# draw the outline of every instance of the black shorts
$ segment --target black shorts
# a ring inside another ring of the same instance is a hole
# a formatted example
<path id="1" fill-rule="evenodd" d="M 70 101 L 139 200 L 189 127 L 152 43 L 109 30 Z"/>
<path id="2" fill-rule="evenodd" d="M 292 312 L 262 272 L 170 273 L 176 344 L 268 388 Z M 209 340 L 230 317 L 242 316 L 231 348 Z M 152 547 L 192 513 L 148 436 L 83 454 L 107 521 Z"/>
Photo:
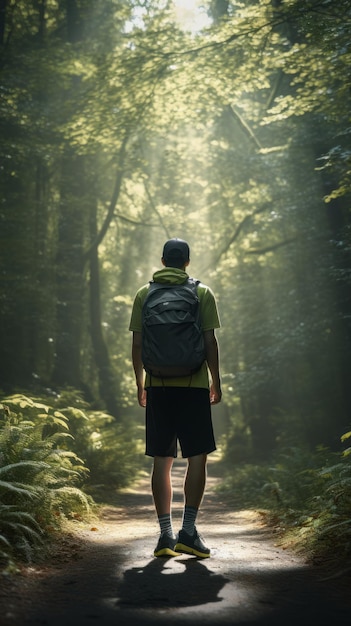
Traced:
<path id="1" fill-rule="evenodd" d="M 200 454 L 208 454 L 216 449 L 212 422 L 209 390 L 202 388 L 180 387 L 149 387 L 147 391 L 146 420 L 146 449 L 145 454 L 149 456 L 177 457 L 177 440 L 179 442 L 183 459 Z"/>

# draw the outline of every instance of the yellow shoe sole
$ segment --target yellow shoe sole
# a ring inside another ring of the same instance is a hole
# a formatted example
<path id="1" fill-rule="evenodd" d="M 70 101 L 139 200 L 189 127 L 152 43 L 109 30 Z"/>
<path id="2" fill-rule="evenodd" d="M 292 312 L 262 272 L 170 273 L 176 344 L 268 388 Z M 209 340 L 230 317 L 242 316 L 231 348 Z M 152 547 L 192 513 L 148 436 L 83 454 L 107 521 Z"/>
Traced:
<path id="1" fill-rule="evenodd" d="M 155 549 L 154 554 L 155 557 L 167 556 L 171 556 L 176 557 L 174 556 L 179 556 L 179 552 L 175 552 L 177 551 L 170 549 L 172 548 L 164 547 L 166 548 L 161 548 L 161 549 L 157 551 Z"/>
<path id="2" fill-rule="evenodd" d="M 181 543 L 177 543 L 174 549 L 181 553 L 184 553 L 196 556 L 200 558 L 208 558 L 210 557 L 210 553 L 205 553 L 185 545 Z"/>

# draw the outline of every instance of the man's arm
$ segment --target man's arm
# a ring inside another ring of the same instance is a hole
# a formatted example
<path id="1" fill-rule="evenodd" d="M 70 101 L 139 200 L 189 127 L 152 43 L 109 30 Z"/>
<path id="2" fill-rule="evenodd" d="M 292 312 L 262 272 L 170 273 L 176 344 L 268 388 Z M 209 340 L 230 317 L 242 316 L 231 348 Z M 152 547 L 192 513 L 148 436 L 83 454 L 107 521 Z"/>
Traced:
<path id="1" fill-rule="evenodd" d="M 212 330 L 204 331 L 204 337 L 206 356 L 207 363 L 211 376 L 210 398 L 211 404 L 216 404 L 220 402 L 222 397 L 219 367 L 219 354 L 218 343 L 213 329 Z"/>
<path id="2" fill-rule="evenodd" d="M 132 346 L 132 361 L 135 374 L 137 388 L 138 402 L 140 406 L 145 407 L 146 405 L 146 391 L 144 388 L 144 373 L 142 359 L 142 333 L 134 331 L 133 333 Z"/>

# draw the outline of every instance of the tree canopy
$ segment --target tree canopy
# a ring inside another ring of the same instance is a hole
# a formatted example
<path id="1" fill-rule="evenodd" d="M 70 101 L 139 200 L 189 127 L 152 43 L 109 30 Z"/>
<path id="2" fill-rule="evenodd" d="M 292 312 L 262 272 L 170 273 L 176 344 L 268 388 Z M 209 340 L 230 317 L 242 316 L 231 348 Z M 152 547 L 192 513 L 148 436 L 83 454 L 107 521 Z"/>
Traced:
<path id="1" fill-rule="evenodd" d="M 0 3 L 1 175 L 0 311 L 1 385 L 3 392 L 41 388 L 54 393 L 72 387 L 83 390 L 86 398 L 110 412 L 120 422 L 126 414 L 140 420 L 135 398 L 128 325 L 134 293 L 159 266 L 164 240 L 175 235 L 188 240 L 191 248 L 190 273 L 211 286 L 218 299 L 222 327 L 219 333 L 224 393 L 222 417 L 217 426 L 220 435 L 246 438 L 249 453 L 265 457 L 281 442 L 301 441 L 305 446 L 339 445 L 342 434 L 349 428 L 350 402 L 349 376 L 351 348 L 350 251 L 350 88 L 349 84 L 351 9 L 348 0 L 215 0 L 188 4 L 186 21 L 179 2 L 168 0 L 4 0 Z"/>

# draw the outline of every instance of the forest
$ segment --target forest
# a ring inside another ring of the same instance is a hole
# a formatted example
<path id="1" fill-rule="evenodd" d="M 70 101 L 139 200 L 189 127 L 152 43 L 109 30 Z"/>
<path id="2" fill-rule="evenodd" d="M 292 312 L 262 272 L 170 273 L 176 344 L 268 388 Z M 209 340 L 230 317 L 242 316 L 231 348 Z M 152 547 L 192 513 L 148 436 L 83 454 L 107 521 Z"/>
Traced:
<path id="1" fill-rule="evenodd" d="M 1 178 L 0 241 L 0 561 L 7 564 L 18 548 L 26 557 L 59 508 L 62 515 L 72 511 L 72 498 L 87 511 L 92 505 L 95 483 L 111 483 L 118 488 L 133 480 L 146 463 L 143 453 L 143 412 L 137 404 L 128 327 L 134 295 L 161 265 L 163 242 L 172 236 L 188 240 L 191 252 L 190 274 L 212 287 L 217 299 L 222 326 L 217 333 L 220 350 L 223 401 L 213 411 L 216 437 L 223 464 L 223 490 L 239 504 L 263 503 L 286 517 L 288 509 L 309 528 L 314 539 L 318 532 L 342 541 L 342 553 L 351 555 L 350 377 L 351 365 L 351 105 L 350 76 L 351 8 L 348 0 L 96 0 L 0 0 Z"/>

